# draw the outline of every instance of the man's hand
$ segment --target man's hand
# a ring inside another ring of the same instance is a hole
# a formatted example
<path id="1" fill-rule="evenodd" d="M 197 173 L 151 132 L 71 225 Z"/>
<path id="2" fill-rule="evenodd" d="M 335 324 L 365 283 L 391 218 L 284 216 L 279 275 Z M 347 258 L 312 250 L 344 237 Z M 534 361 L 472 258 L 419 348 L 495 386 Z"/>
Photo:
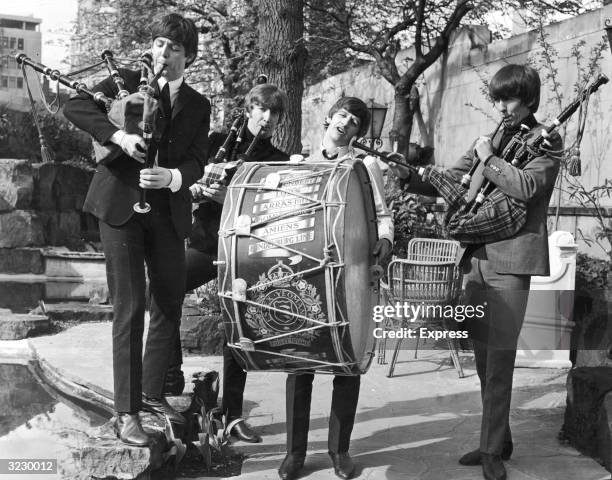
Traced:
<path id="1" fill-rule="evenodd" d="M 404 179 L 410 177 L 411 171 L 406 167 L 397 164 L 392 161 L 395 160 L 405 163 L 405 158 L 401 153 L 393 152 L 386 155 L 389 160 L 392 160 L 388 164 L 391 171 L 398 177 Z"/>
<path id="2" fill-rule="evenodd" d="M 192 197 L 195 201 L 199 201 L 205 198 L 212 200 L 223 205 L 225 197 L 227 193 L 227 186 L 219 183 L 214 183 L 209 186 L 197 183 L 190 187 L 190 191 L 192 192 Z"/>
<path id="3" fill-rule="evenodd" d="M 172 174 L 169 169 L 162 167 L 153 167 L 155 168 L 143 169 L 140 172 L 140 177 L 139 186 L 144 189 L 161 189 L 169 186 L 172 179 Z"/>
<path id="4" fill-rule="evenodd" d="M 376 259 L 379 264 L 383 262 L 390 255 L 392 250 L 392 246 L 391 242 L 387 239 L 379 239 L 376 244 L 374 248 L 373 252 L 372 252 Z"/>
<path id="5" fill-rule="evenodd" d="M 477 140 L 474 146 L 474 152 L 482 162 L 493 154 L 493 151 L 490 138 L 485 136 L 480 136 Z"/>
<path id="6" fill-rule="evenodd" d="M 144 141 L 142 137 L 136 134 L 126 134 L 121 138 L 119 145 L 126 154 L 141 163 L 145 163 L 145 156 L 146 146 Z"/>

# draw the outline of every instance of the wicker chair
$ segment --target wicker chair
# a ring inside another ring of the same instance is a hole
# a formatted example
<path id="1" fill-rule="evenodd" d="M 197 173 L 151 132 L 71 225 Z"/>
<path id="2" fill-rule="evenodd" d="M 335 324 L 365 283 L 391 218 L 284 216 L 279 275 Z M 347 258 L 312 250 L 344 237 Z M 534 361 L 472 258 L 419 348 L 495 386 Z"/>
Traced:
<path id="1" fill-rule="evenodd" d="M 388 267 L 388 283 L 382 285 L 383 296 L 389 305 L 402 304 L 432 306 L 455 305 L 461 292 L 462 275 L 455 263 L 459 245 L 457 241 L 422 238 L 414 238 L 408 244 L 407 259 L 393 259 Z M 403 316 L 401 319 L 386 319 L 386 329 L 399 327 L 403 328 L 419 326 L 447 330 L 446 318 L 427 317 L 409 320 Z M 460 378 L 465 377 L 459 360 L 458 351 L 455 339 L 446 337 L 447 342 L 453 364 Z M 389 371 L 387 376 L 392 378 L 402 342 L 401 337 L 396 343 Z M 379 363 L 385 363 L 386 338 L 379 345 Z M 416 359 L 418 347 L 418 336 L 415 354 Z"/>

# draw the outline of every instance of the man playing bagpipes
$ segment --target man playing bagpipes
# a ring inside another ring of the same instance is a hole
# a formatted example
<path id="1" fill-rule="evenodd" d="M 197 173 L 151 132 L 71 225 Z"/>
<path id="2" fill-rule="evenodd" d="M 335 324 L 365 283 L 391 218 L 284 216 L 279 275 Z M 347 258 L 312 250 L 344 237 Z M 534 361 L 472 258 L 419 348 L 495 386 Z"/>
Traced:
<path id="1" fill-rule="evenodd" d="M 213 262 L 217 257 L 218 233 L 222 209 L 230 174 L 236 167 L 236 162 L 287 161 L 289 156 L 272 145 L 271 138 L 278 124 L 282 120 L 288 101 L 285 92 L 270 83 L 258 84 L 250 90 L 245 99 L 244 114 L 237 118 L 229 133 L 213 132 L 209 135 L 210 148 L 207 156 L 211 159 L 206 167 L 204 176 L 190 188 L 193 200 L 198 205 L 193 213 L 194 219 L 186 253 L 187 276 L 186 291 L 192 290 L 208 282 L 218 275 Z M 242 418 L 243 396 L 247 374 L 237 362 L 231 349 L 223 342 L 223 386 L 222 409 L 228 426 L 235 421 L 230 433 L 240 440 L 255 443 L 261 441 L 260 436 L 248 426 Z M 178 333 L 171 356 L 165 391 L 180 395 L 184 386 L 184 379 L 181 371 L 182 359 L 180 337 Z"/>
<path id="2" fill-rule="evenodd" d="M 117 413 L 114 425 L 118 437 L 126 444 L 144 446 L 150 441 L 138 417 L 140 409 L 167 416 L 172 423 L 184 423 L 184 418 L 167 403 L 162 393 L 171 348 L 174 344 L 185 292 L 185 256 L 184 239 L 191 229 L 191 199 L 189 188 L 203 174 L 203 161 L 207 153 L 211 103 L 184 82 L 184 69 L 196 59 L 199 34 L 193 21 L 176 14 L 169 14 L 155 21 L 151 27 L 154 68 L 158 80 L 151 86 L 160 96 L 155 122 L 157 131 L 151 132 L 147 124 L 139 134 L 117 125 L 92 98 L 81 94 L 70 99 L 64 110 L 65 116 L 77 126 L 91 134 L 98 144 L 111 151 L 120 147 L 118 154 L 100 158 L 85 201 L 83 210 L 99 218 L 100 234 L 105 255 L 109 290 L 113 305 L 113 354 L 114 400 Z M 150 282 L 151 305 L 149 330 L 143 356 L 142 339 L 145 309 L 145 262 Z M 138 90 L 140 73 L 120 69 L 125 88 L 132 94 Z M 116 97 L 114 74 L 92 88 L 110 98 Z M 149 120 L 142 111 L 142 121 L 148 124 Z M 151 142 L 142 139 L 152 133 Z M 144 202 L 143 188 L 148 194 Z"/>
<path id="3" fill-rule="evenodd" d="M 391 164 L 393 171 L 403 179 L 404 187 L 411 192 L 427 195 L 443 195 L 449 202 L 448 224 L 459 234 L 454 237 L 468 244 L 462 260 L 467 304 L 487 306 L 485 317 L 468 320 L 468 329 L 473 340 L 477 372 L 480 380 L 483 409 L 479 448 L 462 456 L 459 462 L 464 465 L 482 465 L 484 479 L 501 480 L 507 478 L 503 460 L 509 460 L 513 450 L 509 419 L 513 374 L 518 338 L 525 315 L 531 275 L 549 275 L 548 237 L 546 224 L 548 207 L 560 165 L 556 152 L 562 151 L 562 142 L 557 134 L 550 135 L 535 148 L 532 144 L 545 127 L 534 118 L 540 99 L 540 80 L 537 72 L 529 66 L 511 64 L 502 67 L 489 82 L 489 93 L 502 117 L 501 128 L 491 137 L 481 136 L 456 163 L 443 172 L 429 168 L 423 181 L 404 166 Z M 480 198 L 481 215 L 474 205 L 482 180 L 491 184 L 488 198 Z M 513 156 L 522 152 L 529 149 L 529 161 L 520 168 L 512 164 Z M 460 184 L 464 175 L 471 172 L 474 176 L 466 199 Z"/>

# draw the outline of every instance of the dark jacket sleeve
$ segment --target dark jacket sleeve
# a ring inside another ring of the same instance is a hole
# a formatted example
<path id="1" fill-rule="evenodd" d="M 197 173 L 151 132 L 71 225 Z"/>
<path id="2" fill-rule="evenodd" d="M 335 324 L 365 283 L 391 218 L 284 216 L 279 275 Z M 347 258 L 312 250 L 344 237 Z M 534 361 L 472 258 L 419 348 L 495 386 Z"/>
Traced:
<path id="1" fill-rule="evenodd" d="M 182 177 L 182 181 L 181 190 L 186 190 L 199 179 L 203 176 L 204 166 L 207 163 L 209 155 L 209 142 L 208 137 L 210 126 L 211 105 L 207 99 L 200 95 L 202 101 L 200 121 L 197 134 L 193 141 L 185 153 L 185 157 L 178 167 Z"/>
<path id="2" fill-rule="evenodd" d="M 112 135 L 120 129 L 109 120 L 104 106 L 83 93 L 74 96 L 65 104 L 63 112 L 67 119 L 79 128 L 90 134 L 98 142 L 103 145 L 107 143 Z M 113 99 L 116 93 L 116 87 L 111 77 L 107 77 L 106 79 L 96 85 L 91 89 L 94 93 L 99 92 L 103 93 L 107 98 Z M 135 91 L 134 79 L 135 73 L 121 68 L 120 73 L 126 82 L 129 92 Z"/>

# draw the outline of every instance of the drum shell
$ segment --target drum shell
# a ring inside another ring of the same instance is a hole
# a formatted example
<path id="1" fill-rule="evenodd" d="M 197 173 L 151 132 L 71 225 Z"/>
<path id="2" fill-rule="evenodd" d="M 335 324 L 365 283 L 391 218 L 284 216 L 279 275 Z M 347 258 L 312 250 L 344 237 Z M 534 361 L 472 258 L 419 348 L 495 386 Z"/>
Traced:
<path id="1" fill-rule="evenodd" d="M 306 162 L 298 164 L 248 163 L 239 168 L 230 185 L 222 214 L 219 241 L 219 285 L 226 337 L 229 344 L 236 346 L 242 337 L 255 341 L 256 352 L 234 348 L 245 370 L 280 370 L 292 372 L 311 370 L 328 373 L 353 375 L 367 372 L 374 350 L 372 310 L 378 299 L 378 285 L 371 268 L 374 263 L 372 253 L 377 237 L 375 206 L 367 170 L 360 160 L 347 160 L 342 162 Z M 294 314 L 288 315 L 231 299 L 232 283 L 236 278 L 245 280 L 248 289 L 247 300 L 260 305 L 269 305 Z M 234 230 L 241 216 L 248 215 L 253 223 L 268 216 L 286 214 L 287 218 L 262 224 L 251 229 L 250 235 L 236 235 Z M 299 192 L 300 196 L 243 186 L 258 184 L 275 175 L 282 179 L 281 188 Z M 326 201 L 327 209 L 308 213 L 297 213 L 311 205 L 313 201 Z M 333 266 L 315 271 L 327 254 Z M 312 328 L 318 325 L 301 317 L 313 318 L 327 325 L 322 328 Z M 280 243 L 281 247 L 269 245 L 264 239 Z M 264 340 L 279 335 L 276 339 Z"/>

